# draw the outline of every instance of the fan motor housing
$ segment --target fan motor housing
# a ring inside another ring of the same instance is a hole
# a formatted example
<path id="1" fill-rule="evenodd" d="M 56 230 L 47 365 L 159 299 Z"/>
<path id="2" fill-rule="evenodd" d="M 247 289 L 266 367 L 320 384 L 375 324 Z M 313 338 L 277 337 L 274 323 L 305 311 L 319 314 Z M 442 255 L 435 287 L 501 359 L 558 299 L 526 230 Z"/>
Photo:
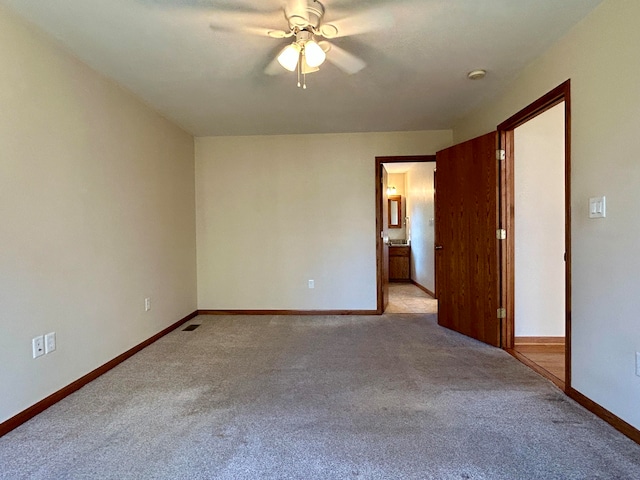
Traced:
<path id="1" fill-rule="evenodd" d="M 286 12 L 291 29 L 297 28 L 295 27 L 302 29 L 309 26 L 316 28 L 319 26 L 324 15 L 325 10 L 323 5 L 318 0 L 308 0 L 306 11 L 308 19 L 294 12 Z"/>

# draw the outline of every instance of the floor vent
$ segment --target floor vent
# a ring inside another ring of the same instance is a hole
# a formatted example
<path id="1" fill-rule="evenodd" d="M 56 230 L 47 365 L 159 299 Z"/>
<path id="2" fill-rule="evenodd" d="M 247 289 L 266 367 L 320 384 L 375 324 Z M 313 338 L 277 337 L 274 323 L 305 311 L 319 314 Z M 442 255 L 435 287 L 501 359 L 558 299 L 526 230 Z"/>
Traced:
<path id="1" fill-rule="evenodd" d="M 192 324 L 183 329 L 183 331 L 192 331 L 196 329 L 201 325 L 199 324 Z"/>

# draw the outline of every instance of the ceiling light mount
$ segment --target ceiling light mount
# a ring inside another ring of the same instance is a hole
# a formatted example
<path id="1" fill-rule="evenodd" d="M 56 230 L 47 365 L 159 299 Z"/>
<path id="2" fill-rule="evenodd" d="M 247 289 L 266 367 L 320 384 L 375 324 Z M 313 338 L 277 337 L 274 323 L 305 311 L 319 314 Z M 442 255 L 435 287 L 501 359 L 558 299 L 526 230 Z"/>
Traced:
<path id="1" fill-rule="evenodd" d="M 471 71 L 467 74 L 467 77 L 471 80 L 478 80 L 483 79 L 486 75 L 486 70 L 482 69 L 479 69 Z"/>
<path id="2" fill-rule="evenodd" d="M 325 8 L 318 0 L 306 0 L 306 8 L 291 8 L 292 4 L 287 4 L 285 11 L 285 16 L 287 17 L 290 27 L 292 30 L 296 28 L 302 29 L 307 27 L 311 27 L 316 30 L 320 25 L 325 13 Z M 292 6 L 297 7 L 297 2 L 294 2 Z"/>

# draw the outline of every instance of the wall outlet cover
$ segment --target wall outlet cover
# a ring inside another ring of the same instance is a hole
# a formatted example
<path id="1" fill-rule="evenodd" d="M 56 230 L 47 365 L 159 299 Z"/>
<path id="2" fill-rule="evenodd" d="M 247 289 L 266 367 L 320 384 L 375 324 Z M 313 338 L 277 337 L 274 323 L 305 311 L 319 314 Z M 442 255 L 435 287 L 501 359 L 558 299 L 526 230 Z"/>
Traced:
<path id="1" fill-rule="evenodd" d="M 32 352 L 33 358 L 36 358 L 41 356 L 45 354 L 44 345 L 44 336 L 40 335 L 41 336 L 34 337 L 32 340 Z"/>
<path id="2" fill-rule="evenodd" d="M 56 336 L 55 332 L 51 332 L 51 333 L 46 334 L 44 338 L 45 342 L 45 354 L 48 354 L 56 350 Z"/>

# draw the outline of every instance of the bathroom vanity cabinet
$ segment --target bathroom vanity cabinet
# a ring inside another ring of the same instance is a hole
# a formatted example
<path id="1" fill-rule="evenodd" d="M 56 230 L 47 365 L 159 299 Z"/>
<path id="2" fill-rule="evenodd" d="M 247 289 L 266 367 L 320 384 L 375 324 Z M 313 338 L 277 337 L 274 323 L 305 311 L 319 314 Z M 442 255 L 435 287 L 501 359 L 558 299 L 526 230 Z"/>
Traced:
<path id="1" fill-rule="evenodd" d="M 389 247 L 389 281 L 396 282 L 410 282 L 410 257 L 411 253 L 410 246 L 392 246 Z"/>

